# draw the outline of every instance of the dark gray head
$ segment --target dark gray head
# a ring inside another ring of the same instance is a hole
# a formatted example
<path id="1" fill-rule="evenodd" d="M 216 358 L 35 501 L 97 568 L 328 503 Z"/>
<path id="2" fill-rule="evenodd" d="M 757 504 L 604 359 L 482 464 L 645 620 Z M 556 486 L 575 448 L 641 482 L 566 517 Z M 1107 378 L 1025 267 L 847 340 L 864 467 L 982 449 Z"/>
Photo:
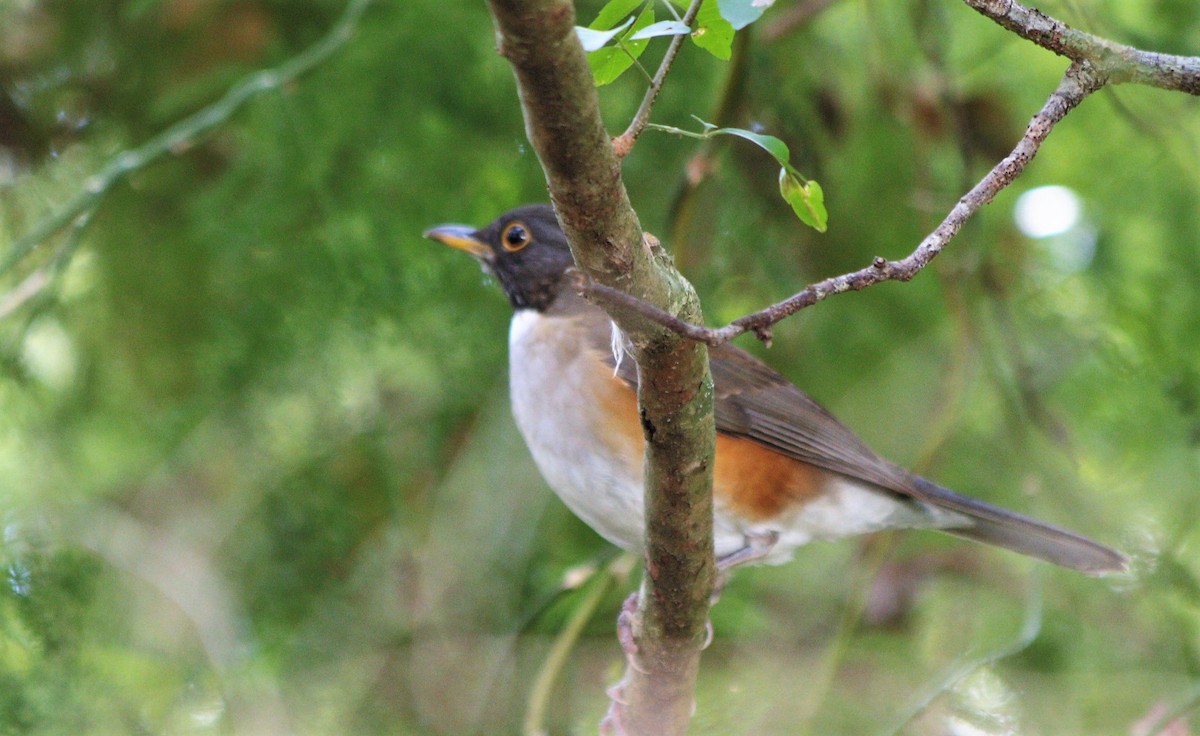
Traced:
<path id="1" fill-rule="evenodd" d="M 564 272 L 574 264 L 566 239 L 550 205 L 525 205 L 509 211 L 481 229 L 455 224 L 440 225 L 425 231 L 424 236 L 468 253 L 476 258 L 485 270 L 498 280 L 515 309 L 529 308 L 544 312 L 552 303 L 558 294 Z"/>

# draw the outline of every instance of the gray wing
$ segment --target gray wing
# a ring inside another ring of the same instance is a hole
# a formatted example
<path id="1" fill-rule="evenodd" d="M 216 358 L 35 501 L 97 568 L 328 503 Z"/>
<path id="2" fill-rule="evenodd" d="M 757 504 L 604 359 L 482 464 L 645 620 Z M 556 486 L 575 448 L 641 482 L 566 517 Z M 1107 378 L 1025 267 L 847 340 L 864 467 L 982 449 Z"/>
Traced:
<path id="1" fill-rule="evenodd" d="M 715 420 L 718 432 L 751 439 L 784 455 L 845 476 L 906 495 L 916 495 L 910 473 L 878 456 L 830 413 L 780 374 L 750 354 L 732 345 L 725 344 L 710 350 L 710 364 L 714 385 Z M 608 357 L 619 376 L 636 389 L 638 381 L 635 362 L 627 357 L 618 363 L 614 357 Z M 600 340 L 600 332 L 593 332 L 593 340 Z"/>
<path id="2" fill-rule="evenodd" d="M 962 514 L 971 520 L 971 526 L 943 530 L 979 542 L 992 544 L 1090 574 L 1124 570 L 1128 561 L 1123 554 L 1072 532 L 947 490 L 878 456 L 836 418 L 780 374 L 741 349 L 727 344 L 710 349 L 710 368 L 713 375 L 716 423 L 719 432 L 751 439 L 782 454 L 905 497 Z M 611 360 L 619 376 L 633 387 L 637 386 L 636 365 L 632 359 Z"/>

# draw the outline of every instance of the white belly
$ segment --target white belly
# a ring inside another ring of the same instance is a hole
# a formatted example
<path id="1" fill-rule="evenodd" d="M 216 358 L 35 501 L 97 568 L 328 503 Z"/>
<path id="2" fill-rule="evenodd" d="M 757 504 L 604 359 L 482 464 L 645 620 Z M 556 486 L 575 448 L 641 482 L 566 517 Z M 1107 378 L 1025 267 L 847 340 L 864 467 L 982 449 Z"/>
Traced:
<path id="1" fill-rule="evenodd" d="M 603 358 L 593 350 L 579 350 L 584 341 L 572 319 L 542 315 L 531 310 L 519 310 L 511 322 L 509 351 L 511 399 L 515 421 L 544 479 L 575 515 L 612 543 L 625 549 L 641 549 L 643 533 L 643 486 L 641 457 L 635 453 L 635 461 L 613 444 L 613 437 L 604 436 L 598 418 L 607 405 L 594 379 L 598 362 Z"/>

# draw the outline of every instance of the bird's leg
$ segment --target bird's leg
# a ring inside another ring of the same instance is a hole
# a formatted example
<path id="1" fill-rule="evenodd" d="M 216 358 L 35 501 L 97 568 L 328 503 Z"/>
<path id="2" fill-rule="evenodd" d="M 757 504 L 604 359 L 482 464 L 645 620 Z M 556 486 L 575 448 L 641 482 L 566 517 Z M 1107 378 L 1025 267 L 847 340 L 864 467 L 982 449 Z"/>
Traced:
<path id="1" fill-rule="evenodd" d="M 599 732 L 602 736 L 624 736 L 627 732 L 624 725 L 624 707 L 625 703 L 624 694 L 624 679 L 606 690 L 611 700 L 609 709 L 600 723 Z"/>
<path id="2" fill-rule="evenodd" d="M 779 533 L 775 531 L 749 532 L 744 535 L 744 545 L 740 548 L 717 559 L 716 565 L 718 573 L 724 573 L 735 567 L 762 559 L 772 551 L 779 539 Z"/>
<path id="3" fill-rule="evenodd" d="M 735 567 L 762 559 L 772 551 L 779 538 L 779 533 L 774 531 L 750 533 L 744 534 L 744 545 L 738 549 L 717 559 L 716 564 L 717 573 L 713 592 L 710 598 L 710 606 L 715 605 L 729 580 L 729 573 Z"/>
<path id="4" fill-rule="evenodd" d="M 750 533 L 744 534 L 744 545 L 738 549 L 717 559 L 716 564 L 717 574 L 710 605 L 715 604 L 728 581 L 730 571 L 736 567 L 763 559 L 771 552 L 779 539 L 779 533 L 774 531 Z"/>

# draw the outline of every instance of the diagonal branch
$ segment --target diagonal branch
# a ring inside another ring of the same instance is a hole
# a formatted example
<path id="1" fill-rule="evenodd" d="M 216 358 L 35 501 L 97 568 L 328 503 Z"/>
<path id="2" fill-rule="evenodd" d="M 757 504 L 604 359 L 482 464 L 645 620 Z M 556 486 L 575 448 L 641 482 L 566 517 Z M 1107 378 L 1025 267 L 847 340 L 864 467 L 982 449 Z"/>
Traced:
<path id="1" fill-rule="evenodd" d="M 789 298 L 761 310 L 737 319 L 724 327 L 708 328 L 686 322 L 673 315 L 621 292 L 577 275 L 575 279 L 582 294 L 599 302 L 631 310 L 685 337 L 714 346 L 724 343 L 750 330 L 769 343 L 771 325 L 834 294 L 861 290 L 885 281 L 909 281 L 929 264 L 972 216 L 1019 176 L 1056 124 L 1089 95 L 1103 86 L 1106 80 L 1087 62 L 1076 62 L 1069 67 L 1058 86 L 1031 121 L 1025 133 L 1010 154 L 1002 160 L 967 193 L 962 197 L 937 228 L 925 238 L 909 256 L 897 261 L 876 257 L 871 265 L 857 271 L 829 278 L 811 285 Z"/>
<path id="2" fill-rule="evenodd" d="M 1131 82 L 1200 96 L 1200 57 L 1187 57 L 1141 50 L 1078 30 L 1035 9 L 1028 8 L 1013 0 L 963 0 L 968 6 L 993 20 L 1006 29 L 1048 50 L 1077 62 L 1090 61 L 1097 71 L 1113 83 Z"/>
<path id="3" fill-rule="evenodd" d="M 14 287 L 0 297 L 0 319 L 4 319 L 39 295 L 64 269 L 81 243 L 83 234 L 91 220 L 94 210 L 87 210 L 76 218 L 68 235 L 49 260 L 31 272 Z"/>
<path id="4" fill-rule="evenodd" d="M 220 100 L 178 122 L 138 147 L 121 152 L 85 181 L 82 189 L 15 241 L 8 251 L 0 255 L 0 276 L 12 270 L 45 241 L 92 211 L 114 184 L 166 154 L 184 149 L 201 136 L 224 123 L 248 101 L 266 92 L 281 89 L 328 58 L 353 36 L 360 18 L 371 0 L 350 0 L 338 21 L 323 38 L 299 54 L 276 67 L 255 72 L 243 78 L 231 87 Z"/>
<path id="5" fill-rule="evenodd" d="M 681 34 L 673 37 L 663 58 L 639 107 L 626 131 L 613 141 L 614 152 L 621 159 L 628 154 L 648 124 L 652 110 L 675 58 L 688 34 Z M 697 17 L 702 0 L 692 0 L 681 21 L 690 28 Z"/>

